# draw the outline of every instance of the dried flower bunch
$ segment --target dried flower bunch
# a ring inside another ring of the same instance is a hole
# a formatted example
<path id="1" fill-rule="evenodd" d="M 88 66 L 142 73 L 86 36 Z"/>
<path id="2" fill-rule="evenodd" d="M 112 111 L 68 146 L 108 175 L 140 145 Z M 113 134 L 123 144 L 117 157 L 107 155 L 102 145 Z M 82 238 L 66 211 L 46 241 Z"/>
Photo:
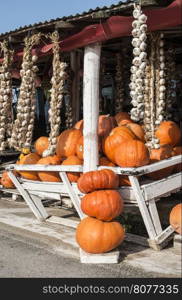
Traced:
<path id="1" fill-rule="evenodd" d="M 13 57 L 14 51 L 9 49 L 7 40 L 0 43 L 0 47 L 4 55 L 4 58 L 1 66 L 0 67 L 0 151 L 4 151 L 9 145 L 9 139 L 11 135 L 12 131 L 13 118 L 12 103 L 12 87 L 11 72 L 11 68 L 13 60 Z"/>

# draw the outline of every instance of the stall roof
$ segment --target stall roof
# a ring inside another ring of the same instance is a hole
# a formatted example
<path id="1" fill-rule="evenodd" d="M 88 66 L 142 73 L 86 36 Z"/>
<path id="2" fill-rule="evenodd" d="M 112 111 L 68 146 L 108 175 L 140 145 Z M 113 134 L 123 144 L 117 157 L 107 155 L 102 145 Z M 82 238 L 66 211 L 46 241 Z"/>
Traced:
<path id="1" fill-rule="evenodd" d="M 23 34 L 26 34 L 27 32 L 39 29 L 44 30 L 49 28 L 53 28 L 54 31 L 56 24 L 60 28 L 65 28 L 63 27 L 67 25 L 63 22 L 72 22 L 80 23 L 78 22 L 84 22 L 84 24 L 89 22 L 90 23 L 98 22 L 98 19 L 105 19 L 113 15 L 127 15 L 131 13 L 131 8 L 133 7 L 133 3 L 138 1 L 134 0 L 128 0 L 126 1 L 120 1 L 116 4 L 110 5 L 112 6 L 97 7 L 94 9 L 90 9 L 89 11 L 85 11 L 79 14 L 79 13 L 72 15 L 67 16 L 59 17 L 55 19 L 47 20 L 43 22 L 36 23 L 24 26 L 11 31 L 0 34 L 0 40 L 1 40 L 10 36 L 15 36 Z M 154 6 L 152 7 L 158 6 L 162 7 L 167 5 L 171 3 L 173 1 L 171 0 L 142 0 L 143 7 L 149 7 Z M 60 22 L 64 23 L 60 24 L 59 25 Z"/>

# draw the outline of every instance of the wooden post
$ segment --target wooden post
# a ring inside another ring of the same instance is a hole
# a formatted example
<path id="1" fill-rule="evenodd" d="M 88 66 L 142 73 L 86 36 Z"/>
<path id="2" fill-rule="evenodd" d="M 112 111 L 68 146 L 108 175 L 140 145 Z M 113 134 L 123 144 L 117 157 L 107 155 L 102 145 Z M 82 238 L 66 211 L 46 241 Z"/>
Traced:
<path id="1" fill-rule="evenodd" d="M 99 110 L 99 78 L 100 62 L 101 44 L 97 43 L 85 47 L 84 58 L 84 62 L 83 85 L 83 112 L 84 128 L 83 132 L 84 140 L 84 172 L 95 170 L 97 169 L 98 161 L 98 138 L 97 133 Z"/>

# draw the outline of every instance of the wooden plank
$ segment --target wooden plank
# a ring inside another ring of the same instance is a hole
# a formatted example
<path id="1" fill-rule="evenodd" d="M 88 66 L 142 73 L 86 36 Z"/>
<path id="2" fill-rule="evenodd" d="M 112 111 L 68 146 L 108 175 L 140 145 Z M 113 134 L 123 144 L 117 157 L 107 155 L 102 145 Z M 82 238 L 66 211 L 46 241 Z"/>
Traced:
<path id="1" fill-rule="evenodd" d="M 148 204 L 149 211 L 151 216 L 151 218 L 153 222 L 154 227 L 157 235 L 161 234 L 163 230 L 162 231 L 161 223 L 159 217 L 158 210 L 157 212 L 156 204 L 154 200 L 150 200 Z"/>
<path id="2" fill-rule="evenodd" d="M 161 243 L 166 239 L 172 234 L 174 233 L 174 230 L 171 225 L 169 226 L 158 235 L 156 236 L 154 240 L 159 244 Z"/>
<path id="3" fill-rule="evenodd" d="M 27 191 L 24 190 L 24 189 L 19 182 L 15 175 L 10 171 L 8 171 L 8 174 L 10 178 L 16 187 L 27 204 L 31 210 L 38 219 L 42 221 L 43 220 L 45 219 L 41 212 L 37 206 L 36 203 L 35 204 L 33 200 L 30 196 Z"/>
<path id="4" fill-rule="evenodd" d="M 80 218 L 82 219 L 87 216 L 82 212 L 80 205 L 80 199 L 78 195 L 76 194 L 72 188 L 72 187 L 65 172 L 61 172 L 59 173 L 62 180 L 64 184 L 65 188 L 66 189 L 68 194 L 71 199 L 76 210 Z"/>
<path id="5" fill-rule="evenodd" d="M 119 250 L 115 249 L 107 253 L 97 254 L 86 253 L 85 251 L 80 248 L 80 259 L 81 263 L 99 264 L 104 264 L 104 263 L 108 264 L 113 263 L 118 263 L 119 261 L 119 257 L 120 253 Z"/>
<path id="6" fill-rule="evenodd" d="M 145 225 L 150 239 L 154 239 L 156 235 L 155 229 L 148 211 L 143 195 L 141 190 L 140 187 L 137 177 L 131 176 L 129 176 L 129 177 L 135 196 L 136 199 Z"/>
<path id="7" fill-rule="evenodd" d="M 94 43 L 96 44 L 89 45 L 85 47 L 84 56 L 84 67 L 83 90 L 83 113 L 84 127 L 83 131 L 84 141 L 84 172 L 96 170 L 98 165 L 98 137 L 97 133 L 99 112 L 99 81 L 100 61 L 101 45 L 98 43 Z"/>
<path id="8" fill-rule="evenodd" d="M 46 222 L 54 223 L 70 227 L 74 228 L 78 228 L 77 227 L 79 223 L 79 221 L 68 219 L 61 217 L 54 216 L 50 216 L 50 217 L 46 219 Z"/>
<path id="9" fill-rule="evenodd" d="M 40 198 L 36 195 L 31 195 L 31 198 L 34 202 L 36 206 L 41 213 L 41 214 L 43 217 L 45 219 L 49 217 L 49 215 L 43 205 Z"/>
<path id="10" fill-rule="evenodd" d="M 9 165 L 7 168 L 7 170 L 11 170 L 26 171 L 46 171 L 46 172 L 50 171 L 59 172 L 63 171 L 67 172 L 71 171 L 72 172 L 83 172 L 83 166 L 81 165 L 46 165 L 18 165 L 14 164 L 16 165 Z"/>

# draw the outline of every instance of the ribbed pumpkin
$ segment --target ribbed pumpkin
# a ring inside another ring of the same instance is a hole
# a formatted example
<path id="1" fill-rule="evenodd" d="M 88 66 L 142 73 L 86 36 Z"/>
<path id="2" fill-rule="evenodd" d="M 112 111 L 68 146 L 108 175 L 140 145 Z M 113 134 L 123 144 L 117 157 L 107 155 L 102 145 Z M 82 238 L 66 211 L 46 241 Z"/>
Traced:
<path id="1" fill-rule="evenodd" d="M 79 190 L 83 193 L 88 193 L 96 190 L 103 189 L 114 189 L 118 187 L 119 183 L 119 178 L 117 174 L 111 170 L 107 169 L 101 169 L 103 170 L 93 171 L 87 172 L 81 175 L 77 182 Z"/>
<path id="2" fill-rule="evenodd" d="M 125 232 L 123 227 L 122 226 L 119 222 L 104 222 L 97 219 L 96 218 L 86 217 L 81 221 L 77 227 L 76 232 L 76 240 L 80 247 L 86 252 L 95 254 L 104 253 L 112 250 L 119 246 L 123 241 L 125 236 Z"/>
<path id="3" fill-rule="evenodd" d="M 126 112 L 120 112 L 115 115 L 115 119 L 118 125 L 118 126 L 122 126 L 127 124 L 131 122 L 131 123 L 133 122 L 130 117 L 128 113 Z"/>
<path id="4" fill-rule="evenodd" d="M 150 152 L 150 163 L 153 163 L 158 162 L 162 160 L 166 159 L 172 156 L 172 147 L 169 145 L 164 145 L 157 149 L 152 149 Z M 158 180 L 168 176 L 171 174 L 174 168 L 174 166 L 169 166 L 171 167 L 168 167 L 145 175 L 155 180 Z"/>
<path id="5" fill-rule="evenodd" d="M 156 137 L 160 140 L 160 144 L 163 145 L 167 144 L 170 145 L 174 146 L 178 144 L 180 142 L 181 136 L 180 128 L 179 127 L 175 122 L 171 121 L 165 121 L 161 123 L 155 133 Z"/>
<path id="6" fill-rule="evenodd" d="M 119 127 L 115 127 L 106 138 L 103 139 L 103 145 L 102 143 L 103 151 L 108 158 L 114 163 L 116 163 L 115 158 L 115 152 L 116 148 L 125 142 L 125 141 L 132 140 L 136 139 L 136 137 L 132 131 L 128 128 L 126 126 L 123 126 Z"/>
<path id="7" fill-rule="evenodd" d="M 116 148 L 115 153 L 115 160 L 117 165 L 121 167 L 138 167 L 143 166 L 148 164 L 150 160 L 149 159 L 149 152 L 147 148 L 143 142 L 138 140 L 128 140 L 120 145 L 120 146 Z"/>
<path id="8" fill-rule="evenodd" d="M 136 123 L 129 123 L 125 125 L 125 126 L 131 130 L 135 135 L 138 139 L 144 142 L 145 142 L 145 133 L 143 127 Z"/>
<path id="9" fill-rule="evenodd" d="M 62 165 L 83 165 L 83 160 L 80 159 L 76 156 L 70 156 L 62 162 Z M 70 182 L 77 182 L 80 176 L 80 173 L 78 172 L 66 172 L 67 174 L 67 176 Z"/>
<path id="10" fill-rule="evenodd" d="M 62 132 L 59 136 L 57 142 L 56 152 L 57 156 L 61 158 L 64 157 L 68 157 L 74 155 L 76 155 L 76 147 L 79 139 L 82 135 L 81 131 L 73 128 L 74 129 L 68 129 Z"/>
<path id="11" fill-rule="evenodd" d="M 35 142 L 34 145 L 35 150 L 38 155 L 42 156 L 42 154 L 44 151 L 45 150 L 48 148 L 49 144 L 49 142 L 48 137 L 44 136 L 39 137 Z"/>
<path id="12" fill-rule="evenodd" d="M 8 173 L 7 171 L 3 171 L 1 179 L 1 183 L 3 187 L 8 188 L 12 189 L 10 188 L 15 188 L 14 184 L 13 183 L 9 177 Z M 15 173 L 14 170 L 13 173 Z"/>
<path id="13" fill-rule="evenodd" d="M 36 153 L 31 153 L 27 155 L 20 159 L 17 163 L 21 165 L 21 164 L 25 165 L 38 164 L 36 163 L 40 160 L 40 156 Z M 31 180 L 35 180 L 35 181 L 39 180 L 39 179 L 38 175 L 36 171 L 18 171 L 18 172 L 23 178 Z"/>
<path id="14" fill-rule="evenodd" d="M 169 216 L 169 222 L 171 226 L 172 226 L 175 231 L 176 232 L 180 234 L 181 236 L 182 234 L 182 205 L 181 203 L 176 205 L 172 208 L 172 209 Z"/>
<path id="15" fill-rule="evenodd" d="M 115 164 L 111 162 L 108 158 L 103 156 L 104 157 L 100 157 L 99 160 L 99 165 L 104 166 L 117 166 Z"/>
<path id="16" fill-rule="evenodd" d="M 41 181 L 52 182 L 61 182 L 61 179 L 58 172 L 52 172 L 40 171 L 39 170 L 38 175 Z M 60 165 L 61 163 L 60 158 L 58 156 L 54 155 L 55 156 L 50 156 L 43 158 L 40 159 L 37 163 L 37 164 L 44 165 Z"/>
<path id="17" fill-rule="evenodd" d="M 174 147 L 172 152 L 172 156 L 182 155 L 182 146 L 178 146 Z M 181 172 L 182 170 L 182 162 L 178 164 L 174 166 L 174 167 L 173 171 L 176 172 Z"/>
<path id="18" fill-rule="evenodd" d="M 86 194 L 82 199 L 81 202 L 81 208 L 83 212 L 87 215 L 91 217 L 95 217 L 100 220 L 105 221 L 110 221 L 112 220 L 121 214 L 123 210 L 123 204 L 124 206 L 123 200 L 119 192 L 115 190 L 98 190 L 100 191 L 95 191 L 91 193 Z"/>

